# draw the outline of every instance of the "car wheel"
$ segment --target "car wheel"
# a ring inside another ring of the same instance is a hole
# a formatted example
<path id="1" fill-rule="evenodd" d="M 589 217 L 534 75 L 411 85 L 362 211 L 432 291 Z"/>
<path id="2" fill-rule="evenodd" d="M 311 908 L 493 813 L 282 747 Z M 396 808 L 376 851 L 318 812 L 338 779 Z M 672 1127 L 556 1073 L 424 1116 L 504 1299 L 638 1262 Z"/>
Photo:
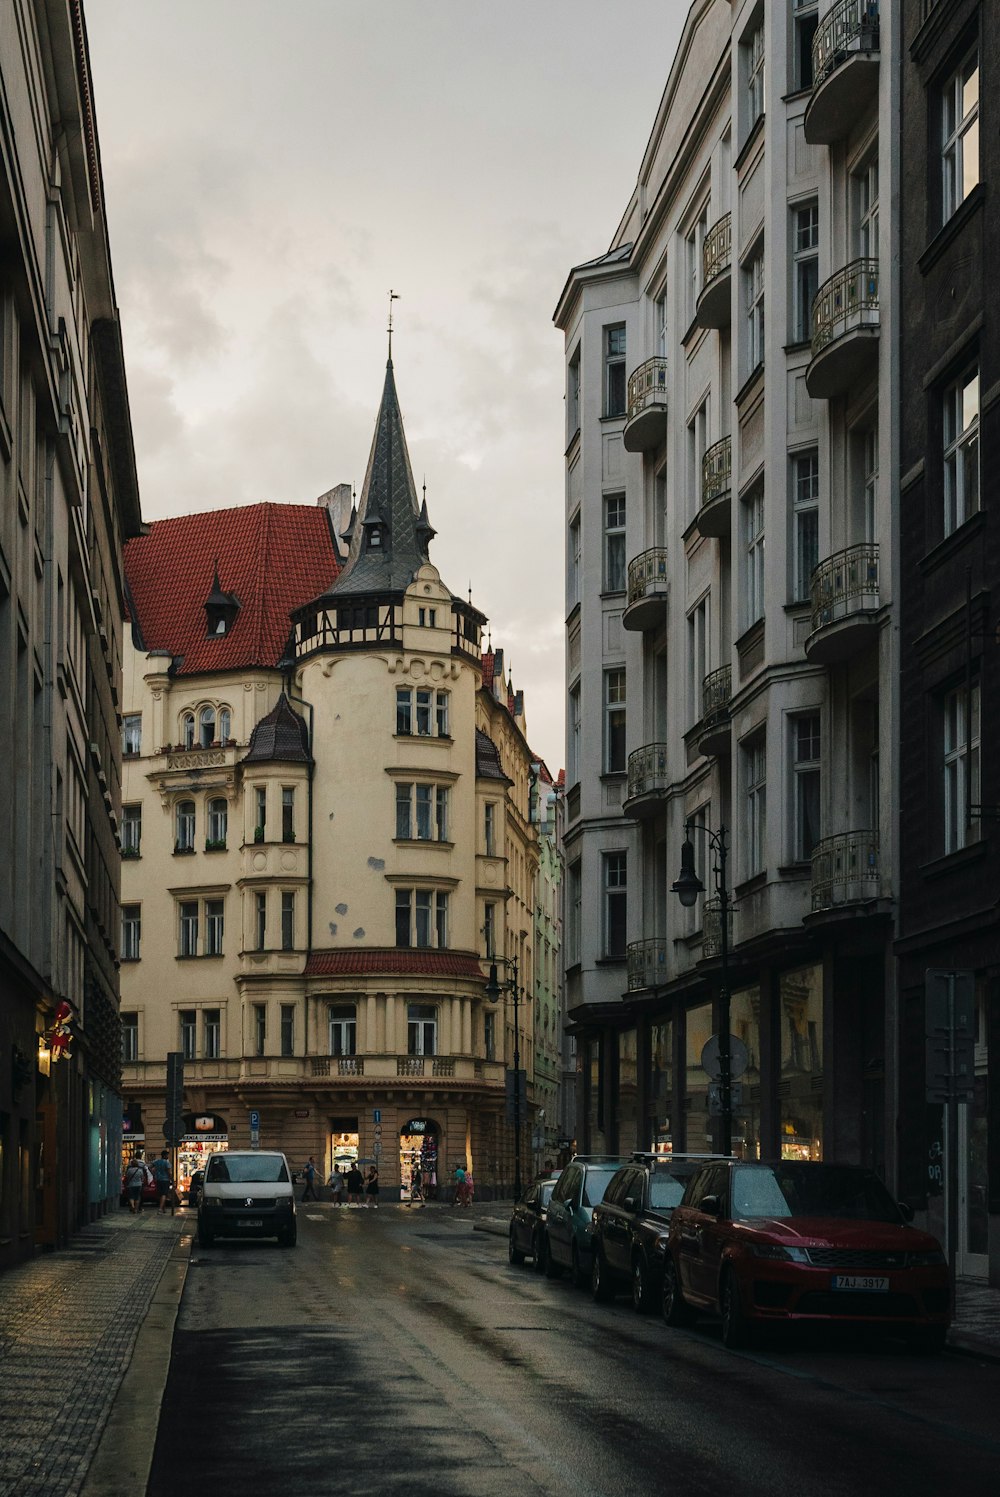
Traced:
<path id="1" fill-rule="evenodd" d="M 533 1268 L 536 1273 L 542 1273 L 544 1270 L 544 1235 L 540 1229 L 534 1232 L 532 1239 L 532 1252 Z"/>
<path id="2" fill-rule="evenodd" d="M 722 1339 L 725 1346 L 730 1349 L 738 1349 L 748 1346 L 752 1338 L 751 1332 L 741 1303 L 738 1284 L 735 1275 L 728 1267 L 723 1274 L 720 1292 L 720 1309 L 722 1320 Z"/>
<path id="3" fill-rule="evenodd" d="M 662 1291 L 662 1313 L 666 1324 L 672 1327 L 680 1327 L 691 1324 L 694 1317 L 691 1308 L 683 1298 L 676 1266 L 672 1257 L 668 1253 L 664 1265 Z"/>
<path id="4" fill-rule="evenodd" d="M 614 1285 L 603 1259 L 603 1253 L 598 1243 L 593 1250 L 591 1273 L 591 1291 L 593 1299 L 599 1303 L 608 1303 L 614 1296 Z"/>
<path id="5" fill-rule="evenodd" d="M 210 1249 L 214 1243 L 214 1236 L 212 1232 L 203 1226 L 199 1224 L 198 1233 L 198 1242 L 200 1247 L 204 1249 Z"/>
<path id="6" fill-rule="evenodd" d="M 514 1266 L 519 1266 L 523 1265 L 525 1259 L 525 1255 L 521 1250 L 516 1247 L 514 1230 L 512 1226 L 509 1233 L 508 1252 L 509 1263 Z"/>
<path id="7" fill-rule="evenodd" d="M 942 1326 L 920 1327 L 908 1333 L 907 1339 L 910 1346 L 916 1353 L 924 1355 L 938 1355 L 945 1350 L 947 1338 L 947 1327 Z"/>
<path id="8" fill-rule="evenodd" d="M 636 1257 L 632 1266 L 632 1298 L 633 1306 L 637 1313 L 646 1314 L 651 1309 L 650 1296 L 649 1275 L 645 1259 L 640 1252 Z"/>
<path id="9" fill-rule="evenodd" d="M 555 1280 L 562 1276 L 562 1268 L 555 1260 L 552 1253 L 551 1242 L 546 1232 L 543 1241 L 544 1273 L 546 1278 Z"/>

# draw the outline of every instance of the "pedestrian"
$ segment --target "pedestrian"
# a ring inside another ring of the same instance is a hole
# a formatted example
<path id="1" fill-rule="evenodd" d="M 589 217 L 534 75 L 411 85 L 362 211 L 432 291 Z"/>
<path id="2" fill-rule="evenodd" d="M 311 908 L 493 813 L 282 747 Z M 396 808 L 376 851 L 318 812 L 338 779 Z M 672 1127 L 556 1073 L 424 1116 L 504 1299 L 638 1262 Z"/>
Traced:
<path id="1" fill-rule="evenodd" d="M 171 1215 L 173 1215 L 173 1183 L 168 1150 L 164 1149 L 153 1164 L 152 1171 L 156 1186 L 159 1200 L 159 1214 L 165 1214 L 167 1203 L 171 1208 Z"/>
<path id="2" fill-rule="evenodd" d="M 468 1206 L 473 1202 L 474 1186 L 474 1182 L 471 1170 L 466 1170 L 462 1201 L 463 1206 Z"/>
<path id="3" fill-rule="evenodd" d="M 455 1169 L 453 1178 L 454 1188 L 454 1194 L 451 1205 L 454 1206 L 461 1203 L 464 1190 L 466 1174 L 464 1167 L 460 1163 Z"/>
<path id="4" fill-rule="evenodd" d="M 364 1178 L 358 1166 L 356 1161 L 352 1161 L 346 1178 L 348 1208 L 352 1205 L 361 1206 L 361 1194 L 364 1182 Z"/>
<path id="5" fill-rule="evenodd" d="M 340 1172 L 339 1166 L 334 1166 L 327 1183 L 330 1188 L 332 1205 L 340 1207 L 343 1203 L 345 1184 L 343 1176 Z"/>
<path id="6" fill-rule="evenodd" d="M 303 1204 L 308 1198 L 316 1202 L 318 1198 L 315 1188 L 316 1174 L 315 1157 L 310 1155 L 303 1170 L 305 1184 L 301 1200 Z"/>
<path id="7" fill-rule="evenodd" d="M 142 1190 L 147 1181 L 149 1172 L 143 1158 L 141 1150 L 130 1161 L 125 1172 L 125 1188 L 128 1199 L 128 1204 L 131 1215 L 141 1214 L 142 1204 Z"/>
<path id="8" fill-rule="evenodd" d="M 365 1193 L 367 1197 L 366 1205 L 377 1209 L 379 1202 L 379 1171 L 373 1164 L 369 1170 L 365 1187 Z"/>
<path id="9" fill-rule="evenodd" d="M 421 1172 L 419 1168 L 415 1168 L 412 1175 L 410 1187 L 410 1194 L 411 1202 L 422 1202 L 423 1200 Z"/>

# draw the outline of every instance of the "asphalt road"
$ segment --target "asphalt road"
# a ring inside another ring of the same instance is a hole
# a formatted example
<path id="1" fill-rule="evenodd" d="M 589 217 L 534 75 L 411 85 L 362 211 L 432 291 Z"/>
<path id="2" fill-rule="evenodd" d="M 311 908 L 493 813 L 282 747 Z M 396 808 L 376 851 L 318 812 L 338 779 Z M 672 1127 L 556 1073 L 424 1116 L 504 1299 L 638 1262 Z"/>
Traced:
<path id="1" fill-rule="evenodd" d="M 551 1282 L 507 1263 L 505 1240 L 472 1230 L 470 1215 L 444 1209 L 334 1210 L 326 1205 L 301 1211 L 297 1249 L 239 1242 L 193 1253 L 175 1338 L 147 1497 L 320 1497 L 326 1493 L 404 1494 L 408 1497 L 504 1497 L 514 1493 L 585 1497 L 632 1492 L 823 1497 L 827 1494 L 996 1492 L 1000 1467 L 1000 1367 L 953 1355 L 925 1359 L 888 1340 L 782 1342 L 751 1353 L 726 1352 L 713 1326 L 671 1331 L 656 1317 L 639 1317 L 625 1298 L 604 1308 L 565 1281 Z"/>

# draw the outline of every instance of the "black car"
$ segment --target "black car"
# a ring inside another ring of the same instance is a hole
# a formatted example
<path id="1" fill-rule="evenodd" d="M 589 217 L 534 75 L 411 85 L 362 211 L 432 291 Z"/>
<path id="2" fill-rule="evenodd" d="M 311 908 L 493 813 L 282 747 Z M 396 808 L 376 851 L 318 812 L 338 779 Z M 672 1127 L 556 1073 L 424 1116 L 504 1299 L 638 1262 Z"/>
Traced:
<path id="1" fill-rule="evenodd" d="M 521 1265 L 527 1256 L 531 1256 L 536 1272 L 541 1272 L 545 1262 L 541 1248 L 548 1206 L 558 1175 L 535 1181 L 525 1192 L 514 1208 L 509 1226 L 509 1260 L 512 1265 Z"/>
<path id="2" fill-rule="evenodd" d="M 631 1283 L 633 1304 L 642 1313 L 659 1305 L 670 1217 L 682 1198 L 689 1179 L 708 1161 L 717 1156 L 686 1154 L 660 1155 L 636 1152 L 613 1176 L 599 1205 L 595 1206 L 590 1230 L 592 1242 L 591 1286 L 594 1299 L 607 1302 L 627 1283 Z"/>

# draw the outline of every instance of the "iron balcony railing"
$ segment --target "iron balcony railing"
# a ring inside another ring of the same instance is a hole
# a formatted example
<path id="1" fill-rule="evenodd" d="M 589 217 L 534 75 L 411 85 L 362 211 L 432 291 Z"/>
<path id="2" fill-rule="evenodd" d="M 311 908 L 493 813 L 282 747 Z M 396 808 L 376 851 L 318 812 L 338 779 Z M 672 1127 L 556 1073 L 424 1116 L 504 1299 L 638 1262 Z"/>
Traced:
<path id="1" fill-rule="evenodd" d="M 667 579 L 667 550 L 662 547 L 654 547 L 646 550 L 635 557 L 629 562 L 628 569 L 627 590 L 628 604 L 632 604 L 643 599 L 654 584 L 664 584 Z"/>
<path id="2" fill-rule="evenodd" d="M 702 688 L 702 722 L 706 725 L 729 712 L 732 695 L 732 664 L 727 664 L 710 673 L 704 678 Z"/>
<path id="3" fill-rule="evenodd" d="M 879 0 L 839 0 L 821 21 L 814 36 L 812 46 L 813 72 L 813 88 L 818 88 L 832 72 L 854 53 L 878 51 L 880 25 Z"/>
<path id="4" fill-rule="evenodd" d="M 637 991 L 655 987 L 665 982 L 667 973 L 667 941 L 661 937 L 654 937 L 630 943 L 626 946 L 628 991 Z"/>
<path id="5" fill-rule="evenodd" d="M 720 957 L 722 949 L 722 932 L 721 903 L 718 897 L 705 900 L 703 911 L 702 932 L 702 957 L 707 958 Z M 731 951 L 733 942 L 733 907 L 730 902 L 727 911 L 727 946 Z"/>
<path id="6" fill-rule="evenodd" d="M 731 263 L 732 231 L 731 213 L 727 213 L 708 230 L 703 245 L 702 286 L 703 290 L 719 275 L 730 269 Z"/>
<path id="7" fill-rule="evenodd" d="M 731 453 L 731 436 L 726 436 L 707 449 L 702 460 L 702 508 L 731 490 Z"/>
<path id="8" fill-rule="evenodd" d="M 863 543 L 848 548 L 822 561 L 813 571 L 810 581 L 811 617 L 813 630 L 829 625 L 853 613 L 868 609 L 877 609 L 879 605 L 879 548 L 877 543 Z"/>
<path id="9" fill-rule="evenodd" d="M 860 326 L 877 326 L 879 319 L 879 264 L 877 259 L 865 257 L 852 261 L 824 283 L 815 296 L 812 307 L 812 336 L 811 351 L 814 358 L 835 339 Z"/>
<path id="10" fill-rule="evenodd" d="M 667 399 L 667 359 L 653 356 L 635 369 L 629 378 L 627 393 L 627 419 L 630 420 L 651 404 L 663 404 Z"/>
<path id="11" fill-rule="evenodd" d="M 820 840 L 813 852 L 811 862 L 812 909 L 816 911 L 877 898 L 881 891 L 878 833 L 869 829 L 840 834 Z"/>
<path id="12" fill-rule="evenodd" d="M 628 760 L 628 798 L 630 799 L 666 789 L 668 784 L 668 749 L 665 743 L 653 743 L 643 746 L 630 754 Z"/>

